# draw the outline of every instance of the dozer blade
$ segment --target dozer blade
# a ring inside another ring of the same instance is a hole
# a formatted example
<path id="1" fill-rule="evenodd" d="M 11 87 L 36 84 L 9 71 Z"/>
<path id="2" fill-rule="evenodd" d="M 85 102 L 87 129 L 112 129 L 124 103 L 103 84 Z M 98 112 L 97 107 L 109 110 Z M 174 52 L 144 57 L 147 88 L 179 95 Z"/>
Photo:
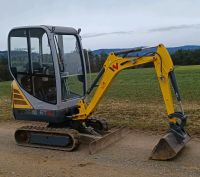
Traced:
<path id="1" fill-rule="evenodd" d="M 101 138 L 97 139 L 93 141 L 89 144 L 89 154 L 93 154 L 103 149 L 119 140 L 130 132 L 130 131 L 131 130 L 126 127 L 122 127 L 110 133 L 105 135 Z"/>
<path id="2" fill-rule="evenodd" d="M 175 157 L 184 147 L 187 142 L 192 138 L 187 133 L 185 138 L 182 142 L 178 142 L 175 136 L 172 132 L 169 132 L 160 139 L 158 143 L 154 148 L 150 157 L 150 159 L 155 160 L 169 160 Z"/>

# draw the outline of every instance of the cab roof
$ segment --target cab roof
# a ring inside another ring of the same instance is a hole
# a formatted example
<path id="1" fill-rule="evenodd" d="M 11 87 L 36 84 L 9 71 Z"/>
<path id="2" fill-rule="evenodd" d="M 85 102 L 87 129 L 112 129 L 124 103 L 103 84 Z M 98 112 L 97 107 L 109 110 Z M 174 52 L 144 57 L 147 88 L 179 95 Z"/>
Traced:
<path id="1" fill-rule="evenodd" d="M 52 33 L 50 32 L 59 33 L 62 34 L 60 33 L 71 34 L 78 34 L 78 31 L 75 29 L 71 27 L 54 26 L 52 26 L 42 25 L 39 25 L 35 26 L 26 26 L 16 27 L 11 30 L 11 31 L 17 29 L 36 28 L 41 28 L 45 30 L 46 31 L 50 31 L 48 32 Z"/>

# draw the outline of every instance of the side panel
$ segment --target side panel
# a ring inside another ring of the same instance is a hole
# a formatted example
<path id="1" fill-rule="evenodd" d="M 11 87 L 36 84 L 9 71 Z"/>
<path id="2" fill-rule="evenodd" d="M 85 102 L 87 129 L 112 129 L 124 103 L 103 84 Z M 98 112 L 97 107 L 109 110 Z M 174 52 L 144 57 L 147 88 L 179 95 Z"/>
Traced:
<path id="1" fill-rule="evenodd" d="M 56 110 L 38 109 L 34 109 L 33 107 L 26 97 L 20 89 L 16 82 L 17 81 L 13 81 L 11 86 L 12 88 L 12 107 L 14 116 L 16 120 L 20 120 L 39 121 L 50 122 L 54 123 L 65 122 L 66 120 L 66 115 L 65 117 L 66 111 L 67 110 Z"/>
<path id="2" fill-rule="evenodd" d="M 57 110 L 59 111 L 51 110 L 44 110 L 26 109 L 18 109 L 14 108 L 13 111 L 14 116 L 16 120 L 20 120 L 35 121 L 45 122 L 52 123 L 59 123 L 66 122 L 65 110 Z"/>

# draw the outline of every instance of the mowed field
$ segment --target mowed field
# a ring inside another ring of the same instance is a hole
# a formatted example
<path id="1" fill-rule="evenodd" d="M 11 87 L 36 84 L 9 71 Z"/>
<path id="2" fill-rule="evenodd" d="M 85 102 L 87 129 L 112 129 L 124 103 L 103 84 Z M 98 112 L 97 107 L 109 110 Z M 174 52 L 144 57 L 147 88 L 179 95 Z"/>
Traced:
<path id="1" fill-rule="evenodd" d="M 164 104 L 157 79 L 153 68 L 148 68 L 146 69 L 138 69 L 126 70 L 120 73 L 116 78 L 107 92 L 97 109 L 94 116 L 106 118 L 109 121 L 110 125 L 127 125 L 133 128 L 137 129 L 159 131 L 166 131 L 168 126 L 168 120 Z M 200 134 L 200 66 L 176 66 L 175 70 L 179 87 L 182 97 L 183 104 L 185 112 L 188 116 L 188 129 L 191 134 Z M 12 116 L 10 110 L 10 82 L 0 82 L 0 120 L 10 120 Z M 175 102 L 175 107 L 178 108 L 176 101 Z"/>

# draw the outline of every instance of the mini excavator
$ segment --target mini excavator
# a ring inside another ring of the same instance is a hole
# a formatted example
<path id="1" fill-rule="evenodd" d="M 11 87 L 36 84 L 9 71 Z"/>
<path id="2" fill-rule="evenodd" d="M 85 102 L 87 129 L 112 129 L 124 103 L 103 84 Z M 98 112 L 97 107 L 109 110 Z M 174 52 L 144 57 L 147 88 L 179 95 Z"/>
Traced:
<path id="1" fill-rule="evenodd" d="M 12 87 L 12 106 L 13 114 L 16 120 L 24 120 L 46 122 L 46 126 L 25 126 L 18 128 L 15 132 L 15 139 L 18 145 L 71 151 L 77 148 L 79 144 L 85 142 L 89 143 L 89 152 L 92 154 L 114 142 L 121 139 L 128 130 L 124 127 L 112 130 L 108 130 L 108 125 L 105 119 L 99 119 L 91 117 L 97 106 L 112 82 L 119 72 L 125 69 L 134 67 L 149 63 L 153 63 L 164 101 L 166 107 L 169 123 L 169 131 L 159 141 L 153 150 L 150 158 L 156 160 L 166 160 L 174 158 L 181 150 L 190 139 L 190 135 L 185 131 L 186 119 L 187 119 L 184 113 L 174 71 L 174 67 L 170 56 L 166 48 L 161 44 L 155 47 L 155 52 L 144 52 L 148 49 L 142 47 L 133 49 L 110 53 L 102 68 L 94 80 L 89 89 L 87 89 L 87 79 L 86 64 L 81 43 L 80 31 L 70 27 L 44 26 L 28 26 L 24 27 L 18 27 L 11 30 L 8 36 L 8 46 L 9 66 L 10 72 L 13 78 Z M 171 89 L 171 85 L 181 109 L 175 113 Z M 86 101 L 86 97 L 96 88 L 90 101 Z M 143 55 L 139 56 L 129 56 L 142 50 Z"/>

